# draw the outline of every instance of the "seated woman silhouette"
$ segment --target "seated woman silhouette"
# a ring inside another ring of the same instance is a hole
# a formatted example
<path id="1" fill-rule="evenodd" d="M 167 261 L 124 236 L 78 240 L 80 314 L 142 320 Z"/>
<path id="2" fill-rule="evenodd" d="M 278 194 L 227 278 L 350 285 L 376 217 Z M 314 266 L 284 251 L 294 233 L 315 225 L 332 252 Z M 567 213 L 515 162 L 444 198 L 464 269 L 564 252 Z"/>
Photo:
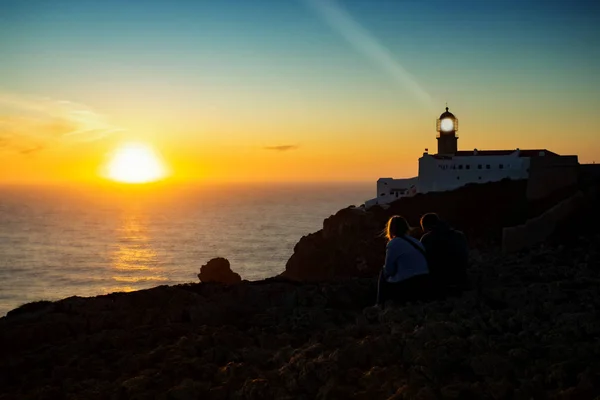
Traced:
<path id="1" fill-rule="evenodd" d="M 377 300 L 377 305 L 383 306 L 386 300 L 392 300 L 396 302 L 403 302 L 423 299 L 430 294 L 429 272 L 424 247 L 419 241 L 407 235 L 409 228 L 407 220 L 400 216 L 393 216 L 388 221 L 385 232 L 388 240 L 385 262 L 379 277 Z"/>

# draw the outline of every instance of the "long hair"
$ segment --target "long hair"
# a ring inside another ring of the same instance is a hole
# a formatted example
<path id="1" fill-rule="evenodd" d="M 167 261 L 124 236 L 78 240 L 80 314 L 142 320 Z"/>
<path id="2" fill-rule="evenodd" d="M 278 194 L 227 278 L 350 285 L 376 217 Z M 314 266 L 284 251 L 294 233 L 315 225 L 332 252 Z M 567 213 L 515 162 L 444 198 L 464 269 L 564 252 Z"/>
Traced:
<path id="1" fill-rule="evenodd" d="M 385 236 L 389 242 L 395 237 L 405 235 L 409 230 L 409 225 L 405 218 L 401 216 L 395 215 L 390 218 L 386 225 Z"/>

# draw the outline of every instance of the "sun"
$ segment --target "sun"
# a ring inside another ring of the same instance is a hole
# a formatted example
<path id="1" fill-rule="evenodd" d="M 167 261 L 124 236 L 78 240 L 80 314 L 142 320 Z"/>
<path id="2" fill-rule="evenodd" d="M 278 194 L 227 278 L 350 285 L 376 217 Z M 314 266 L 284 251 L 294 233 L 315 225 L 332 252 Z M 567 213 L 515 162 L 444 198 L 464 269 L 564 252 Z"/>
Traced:
<path id="1" fill-rule="evenodd" d="M 152 148 L 145 144 L 141 143 L 128 143 L 120 146 L 112 155 L 106 166 L 106 171 L 105 175 L 110 179 L 119 182 L 137 184 L 157 181 L 165 177 L 167 173 L 159 155 L 156 154 Z"/>

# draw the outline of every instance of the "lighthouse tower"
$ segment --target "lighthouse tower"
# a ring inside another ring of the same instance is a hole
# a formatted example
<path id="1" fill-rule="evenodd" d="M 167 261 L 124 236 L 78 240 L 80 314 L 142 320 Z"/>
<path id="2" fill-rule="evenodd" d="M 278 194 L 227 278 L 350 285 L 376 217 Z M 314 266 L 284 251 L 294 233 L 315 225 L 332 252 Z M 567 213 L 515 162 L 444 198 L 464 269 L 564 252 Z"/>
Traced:
<path id="1" fill-rule="evenodd" d="M 442 113 L 437 121 L 437 128 L 438 154 L 443 155 L 455 155 L 458 149 L 457 143 L 458 139 L 457 133 L 458 127 L 458 119 L 450 112 L 448 107 L 446 107 L 446 111 Z"/>

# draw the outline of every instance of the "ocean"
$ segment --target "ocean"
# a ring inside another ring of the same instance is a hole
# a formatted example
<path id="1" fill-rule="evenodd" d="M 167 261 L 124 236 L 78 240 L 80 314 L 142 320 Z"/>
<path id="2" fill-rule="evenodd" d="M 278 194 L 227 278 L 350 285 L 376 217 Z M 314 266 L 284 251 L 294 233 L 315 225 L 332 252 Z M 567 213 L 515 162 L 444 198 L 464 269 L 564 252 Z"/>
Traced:
<path id="1" fill-rule="evenodd" d="M 94 187 L 0 186 L 0 316 L 24 303 L 40 300 L 54 300 L 71 296 L 92 296 L 119 291 L 132 291 L 160 285 L 196 282 L 200 266 L 216 256 L 230 259 L 232 269 L 248 280 L 260 280 L 283 272 L 295 245 L 302 236 L 320 229 L 325 218 L 350 205 L 359 205 L 374 195 L 374 183 L 322 183 L 316 184 L 238 184 L 202 186 L 164 185 L 146 187 L 108 186 Z"/>

